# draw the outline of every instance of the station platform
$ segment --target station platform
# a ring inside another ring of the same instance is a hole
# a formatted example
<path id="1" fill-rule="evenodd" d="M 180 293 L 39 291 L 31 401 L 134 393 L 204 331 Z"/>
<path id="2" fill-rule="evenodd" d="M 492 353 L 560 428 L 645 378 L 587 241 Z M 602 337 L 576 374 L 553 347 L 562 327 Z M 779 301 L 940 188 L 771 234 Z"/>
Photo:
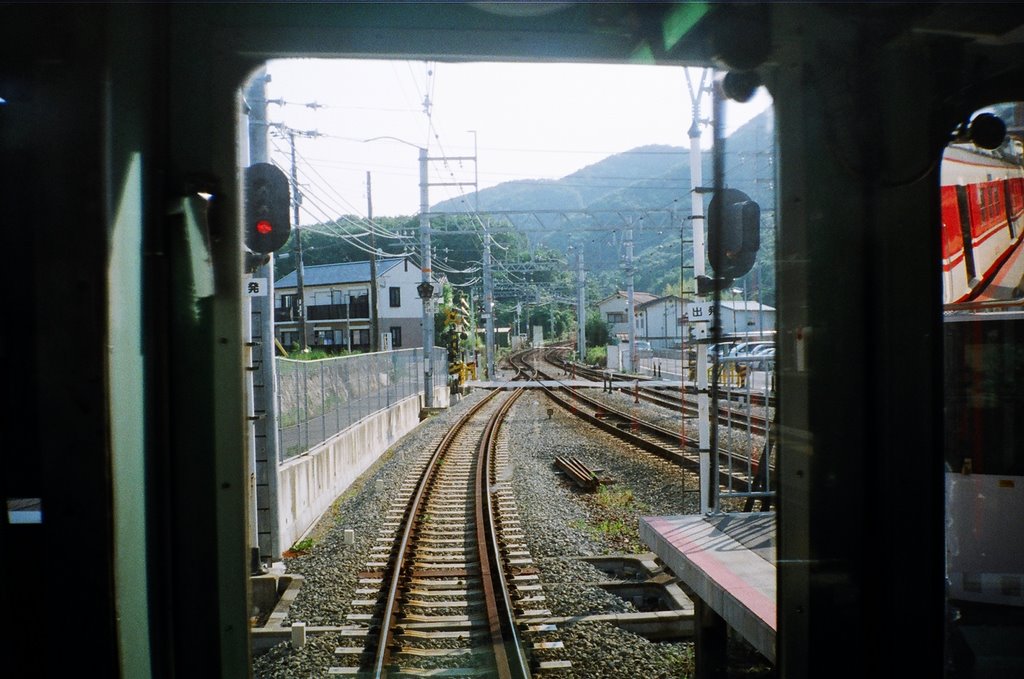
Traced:
<path id="1" fill-rule="evenodd" d="M 667 516 L 642 517 L 640 521 L 640 538 L 700 600 L 753 646 L 760 654 L 773 663 L 776 659 L 777 604 L 776 587 L 776 516 L 773 512 L 740 514 Z"/>

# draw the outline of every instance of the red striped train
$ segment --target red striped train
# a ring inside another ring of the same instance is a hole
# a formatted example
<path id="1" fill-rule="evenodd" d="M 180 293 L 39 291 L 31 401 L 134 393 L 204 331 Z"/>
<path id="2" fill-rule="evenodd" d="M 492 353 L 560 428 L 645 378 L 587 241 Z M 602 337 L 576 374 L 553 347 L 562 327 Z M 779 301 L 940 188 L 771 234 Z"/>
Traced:
<path id="1" fill-rule="evenodd" d="M 1006 156 L 976 148 L 973 144 L 951 144 L 944 154 L 941 171 L 942 255 L 943 273 L 943 303 L 950 304 L 969 301 L 985 288 L 1019 242 L 1024 231 L 1024 170 L 1019 153 L 1015 156 Z M 1020 151 L 1018 141 L 1014 150 Z"/>
<path id="2" fill-rule="evenodd" d="M 1001 153 L 979 149 L 972 144 L 948 145 L 941 169 L 943 294 L 947 312 L 944 316 L 944 441 L 946 465 L 946 575 L 949 598 L 960 608 L 964 603 L 1024 607 L 1024 503 L 1024 458 L 1021 445 L 1024 435 L 1019 416 L 1024 400 L 1018 385 L 1024 380 L 1024 362 L 1019 351 L 1024 342 L 1024 311 L 1012 301 L 1022 296 L 1016 279 L 1004 284 L 1014 288 L 1008 300 L 1005 290 L 996 292 L 992 283 L 1004 286 L 999 274 L 1024 237 L 1024 165 L 1021 161 L 1020 142 L 1011 141 Z M 1008 301 L 1006 306 L 983 308 L 956 304 L 973 300 Z"/>

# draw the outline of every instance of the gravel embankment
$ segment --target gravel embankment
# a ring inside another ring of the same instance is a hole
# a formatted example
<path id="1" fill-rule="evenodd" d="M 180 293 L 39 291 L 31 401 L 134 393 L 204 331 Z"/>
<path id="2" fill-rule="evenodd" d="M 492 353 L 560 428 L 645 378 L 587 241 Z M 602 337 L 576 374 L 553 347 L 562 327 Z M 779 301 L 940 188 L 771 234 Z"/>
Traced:
<path id="1" fill-rule="evenodd" d="M 637 537 L 638 516 L 695 512 L 697 504 L 696 477 L 652 455 L 625 451 L 621 442 L 613 436 L 583 427 L 578 420 L 535 390 L 521 396 L 500 432 L 505 445 L 512 446 L 510 480 L 529 550 L 540 573 L 546 599 L 542 604 L 554 616 L 577 616 L 635 610 L 632 604 L 592 584 L 611 577 L 578 557 L 648 551 Z M 365 567 L 384 512 L 417 459 L 433 450 L 448 425 L 486 392 L 479 389 L 445 413 L 433 418 L 405 437 L 339 501 L 314 532 L 315 545 L 309 554 L 286 560 L 287 572 L 303 574 L 306 583 L 290 610 L 290 619 L 310 625 L 344 625 L 355 595 L 358 571 Z M 566 648 L 544 652 L 537 658 L 573 661 L 572 669 L 558 672 L 557 677 L 682 677 L 693 673 L 693 646 L 690 642 L 655 643 L 602 622 L 584 621 L 562 625 L 535 640 L 561 640 Z M 304 649 L 294 650 L 286 642 L 253 659 L 256 679 L 326 677 L 328 667 L 343 664 L 333 653 L 335 646 L 346 645 L 337 634 L 312 635 Z M 564 480 L 552 463 L 555 455 L 577 456 L 592 468 L 600 468 L 611 481 L 600 493 L 581 493 Z M 748 676 L 764 676 L 749 671 L 744 644 L 733 644 Z M 355 545 L 344 545 L 343 536 L 347 527 L 356 530 Z"/>

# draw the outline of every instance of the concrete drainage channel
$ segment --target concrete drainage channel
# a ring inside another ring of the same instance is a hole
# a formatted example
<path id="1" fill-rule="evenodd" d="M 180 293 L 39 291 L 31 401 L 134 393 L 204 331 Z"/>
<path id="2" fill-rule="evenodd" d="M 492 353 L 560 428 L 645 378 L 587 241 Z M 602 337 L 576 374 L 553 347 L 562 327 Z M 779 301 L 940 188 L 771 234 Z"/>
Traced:
<path id="1" fill-rule="evenodd" d="M 694 628 L 693 621 L 694 608 L 692 601 L 677 583 L 677 578 L 664 568 L 653 553 L 632 555 L 613 555 L 581 558 L 607 574 L 614 579 L 604 582 L 592 583 L 630 602 L 639 610 L 635 613 L 608 614 L 552 619 L 564 623 L 585 620 L 599 620 L 607 622 L 652 641 L 676 641 L 692 637 Z"/>
<path id="2" fill-rule="evenodd" d="M 308 627 L 303 623 L 294 623 L 289 627 L 283 627 L 282 623 L 287 617 L 290 605 L 298 594 L 305 579 L 300 575 L 288 575 L 272 572 L 250 578 L 252 597 L 252 626 L 250 630 L 251 647 L 253 652 L 264 651 L 284 641 L 291 641 L 292 646 L 299 647 L 304 646 L 306 634 L 339 631 L 342 627 Z M 262 619 L 262 624 L 257 625 Z"/>

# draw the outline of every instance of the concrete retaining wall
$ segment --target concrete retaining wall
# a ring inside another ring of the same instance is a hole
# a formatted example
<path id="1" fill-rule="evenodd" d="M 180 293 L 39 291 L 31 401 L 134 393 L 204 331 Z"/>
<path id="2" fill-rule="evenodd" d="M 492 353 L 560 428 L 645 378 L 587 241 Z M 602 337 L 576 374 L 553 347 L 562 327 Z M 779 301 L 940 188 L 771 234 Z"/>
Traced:
<path id="1" fill-rule="evenodd" d="M 333 502 L 392 445 L 419 424 L 422 399 L 418 394 L 397 402 L 389 408 L 373 414 L 342 431 L 323 444 L 282 464 L 278 470 L 278 526 L 281 546 L 287 549 L 311 529 Z M 449 407 L 449 392 L 446 387 L 438 387 L 434 394 L 434 407 Z"/>

